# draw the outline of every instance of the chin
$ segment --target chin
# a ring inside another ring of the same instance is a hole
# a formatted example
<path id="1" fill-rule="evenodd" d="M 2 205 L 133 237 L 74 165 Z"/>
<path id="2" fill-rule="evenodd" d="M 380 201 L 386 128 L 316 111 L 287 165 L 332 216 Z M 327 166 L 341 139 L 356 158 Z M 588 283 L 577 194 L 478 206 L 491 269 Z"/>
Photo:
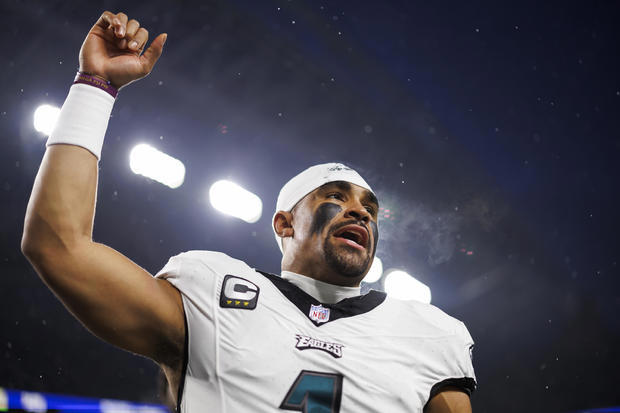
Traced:
<path id="1" fill-rule="evenodd" d="M 347 251 L 348 248 L 337 248 L 330 243 L 326 243 L 324 247 L 324 251 L 327 264 L 336 272 L 347 278 L 360 278 L 364 276 L 370 264 L 371 258 L 367 250 L 365 254 L 351 250 L 352 251 Z"/>

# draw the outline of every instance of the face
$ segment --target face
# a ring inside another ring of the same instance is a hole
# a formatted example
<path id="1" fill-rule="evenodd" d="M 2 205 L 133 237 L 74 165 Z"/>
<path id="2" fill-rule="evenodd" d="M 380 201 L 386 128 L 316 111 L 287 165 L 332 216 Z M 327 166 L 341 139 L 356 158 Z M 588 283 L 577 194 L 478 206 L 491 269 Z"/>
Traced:
<path id="1" fill-rule="evenodd" d="M 367 272 L 374 256 L 378 239 L 377 217 L 378 211 L 378 201 L 372 192 L 353 184 L 339 181 L 326 184 L 309 194 L 296 205 L 292 212 L 293 217 L 294 239 L 295 259 L 304 261 L 316 271 L 350 279 L 361 279 Z M 318 279 L 325 278 L 319 275 Z"/>

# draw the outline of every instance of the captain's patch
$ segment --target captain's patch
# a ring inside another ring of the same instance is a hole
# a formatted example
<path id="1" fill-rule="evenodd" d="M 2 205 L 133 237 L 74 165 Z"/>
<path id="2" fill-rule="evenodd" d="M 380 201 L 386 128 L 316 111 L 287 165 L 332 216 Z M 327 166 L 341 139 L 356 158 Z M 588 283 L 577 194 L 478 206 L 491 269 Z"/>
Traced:
<path id="1" fill-rule="evenodd" d="M 220 295 L 220 307 L 227 308 L 247 309 L 250 310 L 256 308 L 258 298 L 260 290 L 258 286 L 250 281 L 240 277 L 232 275 L 226 275 L 224 279 Z"/>
<path id="2" fill-rule="evenodd" d="M 296 334 L 297 343 L 296 348 L 301 351 L 301 350 L 314 349 L 323 351 L 329 354 L 335 358 L 342 358 L 342 348 L 345 347 L 341 344 L 329 342 L 324 341 L 300 334 Z"/>

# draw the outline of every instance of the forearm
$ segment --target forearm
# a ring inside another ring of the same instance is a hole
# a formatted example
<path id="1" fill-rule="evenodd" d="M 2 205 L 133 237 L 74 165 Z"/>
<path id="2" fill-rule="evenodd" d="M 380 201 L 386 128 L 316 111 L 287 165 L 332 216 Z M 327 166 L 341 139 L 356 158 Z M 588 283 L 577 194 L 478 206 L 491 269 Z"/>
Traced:
<path id="1" fill-rule="evenodd" d="M 110 93 L 90 84 L 81 84 L 94 77 L 79 75 L 76 79 L 63 105 L 57 123 L 48 140 L 46 151 L 35 181 L 26 215 L 22 246 L 25 253 L 32 259 L 44 251 L 65 249 L 79 241 L 90 241 L 92 233 L 97 183 L 97 161 L 100 155 L 114 100 Z"/>
<path id="2" fill-rule="evenodd" d="M 60 144 L 48 146 L 35 181 L 26 213 L 22 247 L 27 256 L 31 257 L 47 250 L 60 250 L 69 248 L 76 243 L 91 240 L 97 188 L 97 159 L 90 151 L 78 146 Z"/>

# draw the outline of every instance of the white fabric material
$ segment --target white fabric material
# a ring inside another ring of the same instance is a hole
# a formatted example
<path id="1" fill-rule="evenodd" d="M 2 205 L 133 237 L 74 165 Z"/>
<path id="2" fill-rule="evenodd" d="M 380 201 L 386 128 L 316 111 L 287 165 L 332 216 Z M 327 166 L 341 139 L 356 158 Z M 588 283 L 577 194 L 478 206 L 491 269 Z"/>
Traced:
<path id="1" fill-rule="evenodd" d="M 105 134 L 115 99 L 108 93 L 98 88 L 84 84 L 73 84 L 70 89 L 69 93 L 63 105 L 57 122 L 47 141 L 47 146 L 55 144 L 67 144 L 80 146 L 88 150 L 100 159 Z"/>
<path id="2" fill-rule="evenodd" d="M 368 312 L 327 322 L 318 327 L 267 278 L 244 263 L 221 253 L 205 251 L 190 251 L 171 258 L 156 277 L 166 279 L 181 291 L 188 329 L 188 362 L 181 401 L 181 413 L 204 411 L 206 405 L 210 411 L 225 413 L 256 412 L 277 412 L 303 370 L 342 376 L 340 413 L 388 412 L 393 413 L 422 413 L 434 385 L 450 378 L 475 378 L 470 355 L 473 342 L 463 323 L 447 315 L 434 306 L 414 301 L 401 301 L 387 297 L 384 302 Z M 258 287 L 256 308 L 251 309 L 221 307 L 220 300 L 226 275 L 244 278 Z M 308 347 L 299 349 L 300 337 L 341 345 L 341 357 L 335 357 L 329 352 Z"/>
<path id="3" fill-rule="evenodd" d="M 333 304 L 338 302 L 344 299 L 359 296 L 361 292 L 361 287 L 349 287 L 339 286 L 323 282 L 303 275 L 288 271 L 282 271 L 282 278 L 285 279 L 295 285 L 308 294 L 322 303 Z"/>
<path id="4" fill-rule="evenodd" d="M 343 164 L 339 163 L 327 163 L 313 166 L 306 169 L 288 181 L 281 189 L 277 201 L 275 214 L 279 211 L 291 211 L 296 204 L 308 194 L 326 183 L 338 181 L 345 181 L 362 187 L 374 193 L 371 188 L 358 172 Z M 277 243 L 281 251 L 283 251 L 281 238 L 275 233 L 275 229 L 272 225 Z"/>

